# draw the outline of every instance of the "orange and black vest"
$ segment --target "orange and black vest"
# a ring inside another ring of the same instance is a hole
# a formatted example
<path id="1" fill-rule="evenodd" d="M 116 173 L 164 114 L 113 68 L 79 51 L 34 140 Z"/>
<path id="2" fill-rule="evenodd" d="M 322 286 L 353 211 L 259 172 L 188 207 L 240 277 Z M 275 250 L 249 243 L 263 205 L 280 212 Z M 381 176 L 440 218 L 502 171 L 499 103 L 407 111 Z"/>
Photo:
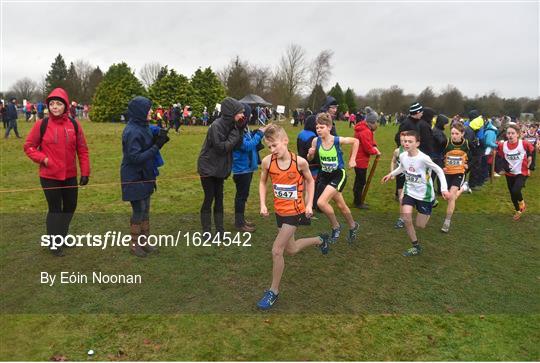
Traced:
<path id="1" fill-rule="evenodd" d="M 272 182 L 274 197 L 274 205 L 275 213 L 281 216 L 289 216 L 301 214 L 305 212 L 305 206 L 303 198 L 304 184 L 304 179 L 298 168 L 297 161 L 297 155 L 291 152 L 291 162 L 288 168 L 283 171 L 278 164 L 277 157 L 273 154 L 268 171 Z"/>
<path id="2" fill-rule="evenodd" d="M 461 144 L 455 144 L 449 139 L 446 146 L 445 150 L 444 161 L 444 165 L 446 169 L 445 174 L 461 174 L 465 173 L 465 165 L 468 161 L 469 147 L 468 141 L 464 138 Z"/>

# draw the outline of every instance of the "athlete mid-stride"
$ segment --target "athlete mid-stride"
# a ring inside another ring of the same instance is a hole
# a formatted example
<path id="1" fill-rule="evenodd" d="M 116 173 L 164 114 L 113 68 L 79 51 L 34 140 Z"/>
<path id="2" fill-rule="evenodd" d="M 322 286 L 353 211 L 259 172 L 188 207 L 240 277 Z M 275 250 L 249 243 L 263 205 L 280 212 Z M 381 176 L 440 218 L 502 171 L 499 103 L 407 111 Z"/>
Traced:
<path id="1" fill-rule="evenodd" d="M 269 213 L 266 206 L 267 184 L 268 176 L 270 176 L 274 197 L 274 206 L 278 231 L 272 249 L 273 268 L 272 273 L 272 283 L 270 289 L 266 290 L 263 296 L 256 306 L 263 310 L 268 310 L 273 306 L 279 295 L 279 287 L 284 269 L 284 252 L 292 256 L 308 246 L 318 246 L 323 254 L 327 254 L 329 250 L 329 236 L 323 234 L 317 237 L 305 238 L 295 240 L 295 232 L 298 225 L 309 225 L 312 214 L 312 204 L 314 189 L 314 181 L 310 172 L 308 162 L 303 158 L 296 155 L 288 150 L 288 138 L 284 129 L 277 125 L 271 124 L 266 131 L 264 138 L 271 153 L 262 160 L 259 188 L 260 204 L 260 212 L 263 217 L 268 217 Z M 306 194 L 304 198 L 304 186 Z"/>
<path id="2" fill-rule="evenodd" d="M 352 144 L 352 148 L 351 155 L 348 166 L 352 168 L 356 166 L 355 158 L 359 147 L 359 143 L 358 139 L 349 137 L 340 137 L 331 135 L 332 125 L 332 119 L 330 115 L 326 113 L 321 113 L 317 115 L 316 124 L 316 129 L 318 137 L 313 139 L 312 146 L 309 150 L 308 155 L 308 160 L 312 160 L 317 151 L 320 161 L 320 172 L 318 176 L 318 187 L 322 192 L 317 202 L 319 209 L 326 215 L 330 222 L 332 227 L 331 242 L 336 243 L 340 235 L 341 227 L 329 201 L 334 200 L 337 206 L 346 220 L 349 227 L 349 231 L 347 239 L 350 244 L 356 239 L 359 228 L 359 224 L 354 221 L 352 214 L 342 195 L 347 179 L 341 146 L 345 144 Z"/>
<path id="3" fill-rule="evenodd" d="M 431 170 L 435 171 L 440 182 L 441 186 L 441 192 L 445 200 L 448 199 L 449 195 L 445 176 L 443 170 L 432 161 L 430 157 L 418 150 L 420 142 L 418 132 L 412 130 L 402 132 L 404 152 L 399 155 L 400 162 L 399 166 L 390 173 L 383 177 L 382 182 L 385 183 L 392 178 L 402 173 L 405 175 L 405 182 L 402 201 L 401 202 L 401 216 L 405 223 L 406 230 L 413 246 L 403 253 L 404 256 L 414 256 L 418 255 L 422 252 L 412 220 L 413 208 L 417 208 L 418 214 L 416 220 L 416 226 L 420 228 L 425 228 L 430 217 L 435 196 L 431 174 Z"/>

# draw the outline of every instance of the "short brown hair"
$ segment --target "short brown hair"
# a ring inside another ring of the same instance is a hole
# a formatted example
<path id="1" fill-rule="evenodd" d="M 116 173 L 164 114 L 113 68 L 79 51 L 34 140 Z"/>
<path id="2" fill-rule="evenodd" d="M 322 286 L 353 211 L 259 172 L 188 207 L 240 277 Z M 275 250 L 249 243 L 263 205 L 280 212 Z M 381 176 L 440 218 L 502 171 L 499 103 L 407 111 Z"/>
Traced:
<path id="1" fill-rule="evenodd" d="M 400 133 L 400 136 L 408 136 L 415 137 L 416 142 L 417 141 L 420 141 L 420 137 L 418 133 L 419 132 L 417 132 L 413 130 L 408 130 Z"/>
<path id="2" fill-rule="evenodd" d="M 453 128 L 457 130 L 462 133 L 466 132 L 465 131 L 465 128 L 463 124 L 461 123 L 454 123 L 451 128 Z"/>
<path id="3" fill-rule="evenodd" d="M 264 134 L 264 138 L 269 141 L 274 141 L 278 139 L 282 139 L 287 138 L 287 135 L 284 129 L 280 126 L 276 124 L 270 124 L 267 128 Z"/>
<path id="4" fill-rule="evenodd" d="M 319 113 L 316 118 L 316 124 L 327 125 L 325 126 L 332 127 L 333 125 L 333 123 L 331 115 L 329 113 L 323 112 L 324 113 Z"/>

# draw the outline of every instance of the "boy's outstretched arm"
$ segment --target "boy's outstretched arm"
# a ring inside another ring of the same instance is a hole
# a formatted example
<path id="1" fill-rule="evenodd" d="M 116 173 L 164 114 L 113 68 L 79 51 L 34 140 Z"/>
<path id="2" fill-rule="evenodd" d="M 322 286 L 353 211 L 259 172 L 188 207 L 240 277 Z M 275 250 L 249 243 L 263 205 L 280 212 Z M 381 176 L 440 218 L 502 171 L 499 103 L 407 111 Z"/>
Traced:
<path id="1" fill-rule="evenodd" d="M 353 145 L 351 151 L 349 162 L 349 167 L 353 168 L 356 167 L 356 156 L 358 152 L 359 147 L 359 143 L 358 139 L 350 137 L 342 137 L 339 139 L 341 145 L 347 144 L 351 144 Z"/>

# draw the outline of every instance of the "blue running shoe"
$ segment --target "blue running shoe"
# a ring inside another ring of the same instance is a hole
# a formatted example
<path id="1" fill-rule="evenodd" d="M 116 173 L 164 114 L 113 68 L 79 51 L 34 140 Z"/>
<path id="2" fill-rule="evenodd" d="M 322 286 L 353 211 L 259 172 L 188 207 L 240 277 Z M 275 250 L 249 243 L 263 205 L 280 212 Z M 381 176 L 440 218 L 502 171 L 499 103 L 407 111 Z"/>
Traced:
<path id="1" fill-rule="evenodd" d="M 320 249 L 322 254 L 325 255 L 329 253 L 330 248 L 329 246 L 330 238 L 328 234 L 323 234 L 319 235 L 321 242 L 321 243 L 319 246 Z"/>
<path id="2" fill-rule="evenodd" d="M 333 228 L 332 231 L 331 236 L 329 242 L 332 243 L 336 243 L 340 236 L 341 230 L 341 225 L 337 225 L 339 226 L 337 228 Z"/>
<path id="3" fill-rule="evenodd" d="M 356 240 L 357 236 L 360 226 L 358 222 L 355 222 L 355 226 L 351 229 L 349 229 L 349 232 L 347 240 L 349 244 L 353 243 Z"/>
<path id="4" fill-rule="evenodd" d="M 263 297 L 261 299 L 257 304 L 257 307 L 262 310 L 269 310 L 274 304 L 277 300 L 279 294 L 275 294 L 274 292 L 270 290 L 266 290 Z"/>
<path id="5" fill-rule="evenodd" d="M 419 244 L 417 245 L 412 247 L 403 253 L 403 256 L 407 257 L 416 256 L 421 254 L 422 250 L 421 246 Z"/>
<path id="6" fill-rule="evenodd" d="M 397 229 L 404 228 L 405 224 L 402 218 L 398 218 L 398 219 L 393 227 Z"/>

